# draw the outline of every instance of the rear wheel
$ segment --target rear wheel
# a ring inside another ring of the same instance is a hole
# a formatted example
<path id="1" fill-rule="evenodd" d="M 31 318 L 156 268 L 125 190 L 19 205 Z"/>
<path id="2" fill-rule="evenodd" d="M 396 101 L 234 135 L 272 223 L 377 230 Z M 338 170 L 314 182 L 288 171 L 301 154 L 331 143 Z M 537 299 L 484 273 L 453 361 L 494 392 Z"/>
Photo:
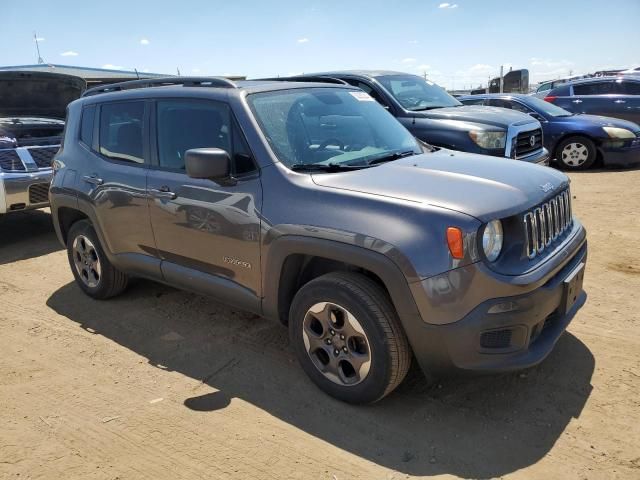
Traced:
<path id="1" fill-rule="evenodd" d="M 69 262 L 76 281 L 82 290 L 88 295 L 97 299 L 104 299 L 112 297 L 122 292 L 127 286 L 128 278 L 125 274 L 116 269 L 108 260 L 93 228 L 87 220 L 82 220 L 73 224 L 69 231 L 67 241 L 67 250 Z"/>
<path id="2" fill-rule="evenodd" d="M 594 163 L 597 153 L 595 145 L 589 138 L 582 136 L 573 136 L 563 140 L 556 148 L 556 158 L 562 167 L 568 170 L 586 170 Z"/>
<path id="3" fill-rule="evenodd" d="M 289 323 L 292 342 L 301 365 L 313 382 L 331 396 L 350 403 L 372 403 L 382 398 L 396 388 L 404 378 L 410 366 L 411 356 L 408 342 L 393 306 L 386 292 L 374 281 L 363 275 L 347 272 L 336 272 L 319 277 L 304 285 L 296 295 L 291 306 Z"/>

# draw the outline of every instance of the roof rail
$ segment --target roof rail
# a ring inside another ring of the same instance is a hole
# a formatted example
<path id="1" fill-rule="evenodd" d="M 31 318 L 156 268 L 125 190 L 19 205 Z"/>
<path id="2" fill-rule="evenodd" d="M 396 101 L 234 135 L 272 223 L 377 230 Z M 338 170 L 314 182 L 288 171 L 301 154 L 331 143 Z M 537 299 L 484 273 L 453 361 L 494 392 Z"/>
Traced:
<path id="1" fill-rule="evenodd" d="M 344 80 L 328 76 L 317 76 L 311 75 L 307 76 L 301 75 L 299 76 L 284 77 L 266 78 L 262 78 L 257 80 L 268 81 L 274 81 L 297 82 L 324 83 L 329 83 L 343 85 L 349 85 Z"/>
<path id="2" fill-rule="evenodd" d="M 155 78 L 129 81 L 103 85 L 86 90 L 82 96 L 85 97 L 103 93 L 134 89 L 176 85 L 181 85 L 187 87 L 210 87 L 237 88 L 236 84 L 232 81 L 226 78 L 220 77 L 161 77 Z"/>

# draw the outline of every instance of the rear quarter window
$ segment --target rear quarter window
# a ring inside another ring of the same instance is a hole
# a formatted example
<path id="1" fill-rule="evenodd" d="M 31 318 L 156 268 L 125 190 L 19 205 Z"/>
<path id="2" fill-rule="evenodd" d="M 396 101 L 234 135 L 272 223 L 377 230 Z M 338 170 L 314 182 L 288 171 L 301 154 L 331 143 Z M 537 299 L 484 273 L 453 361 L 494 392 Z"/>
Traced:
<path id="1" fill-rule="evenodd" d="M 96 105 L 92 105 L 83 108 L 82 113 L 80 129 L 80 142 L 89 148 L 92 146 L 93 132 Z"/>

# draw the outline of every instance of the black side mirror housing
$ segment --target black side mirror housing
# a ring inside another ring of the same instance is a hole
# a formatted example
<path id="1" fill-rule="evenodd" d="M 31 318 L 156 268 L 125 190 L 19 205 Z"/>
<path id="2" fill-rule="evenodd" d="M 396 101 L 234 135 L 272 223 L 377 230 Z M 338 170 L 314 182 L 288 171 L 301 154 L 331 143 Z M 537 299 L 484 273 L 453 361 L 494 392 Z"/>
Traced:
<path id="1" fill-rule="evenodd" d="M 231 179 L 231 162 L 229 152 L 218 148 L 197 148 L 195 149 L 190 149 L 185 152 L 185 165 L 187 175 L 192 178 L 203 179 L 208 179 L 222 181 Z"/>

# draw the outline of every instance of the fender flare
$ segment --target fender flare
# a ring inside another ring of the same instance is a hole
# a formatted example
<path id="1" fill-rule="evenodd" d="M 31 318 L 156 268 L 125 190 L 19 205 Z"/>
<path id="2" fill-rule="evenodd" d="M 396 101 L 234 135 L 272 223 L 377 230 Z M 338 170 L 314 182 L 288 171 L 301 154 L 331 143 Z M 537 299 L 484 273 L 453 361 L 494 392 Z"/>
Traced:
<path id="1" fill-rule="evenodd" d="M 331 240 L 295 235 L 284 235 L 275 240 L 268 246 L 263 265 L 262 279 L 263 287 L 262 310 L 264 316 L 271 319 L 279 320 L 279 292 L 282 269 L 287 258 L 291 255 L 305 255 L 314 256 L 345 263 L 368 270 L 380 278 L 389 293 L 404 329 L 411 344 L 412 332 L 418 333 L 416 329 L 421 329 L 422 321 L 405 275 L 397 264 L 384 254 L 362 247 Z"/>

